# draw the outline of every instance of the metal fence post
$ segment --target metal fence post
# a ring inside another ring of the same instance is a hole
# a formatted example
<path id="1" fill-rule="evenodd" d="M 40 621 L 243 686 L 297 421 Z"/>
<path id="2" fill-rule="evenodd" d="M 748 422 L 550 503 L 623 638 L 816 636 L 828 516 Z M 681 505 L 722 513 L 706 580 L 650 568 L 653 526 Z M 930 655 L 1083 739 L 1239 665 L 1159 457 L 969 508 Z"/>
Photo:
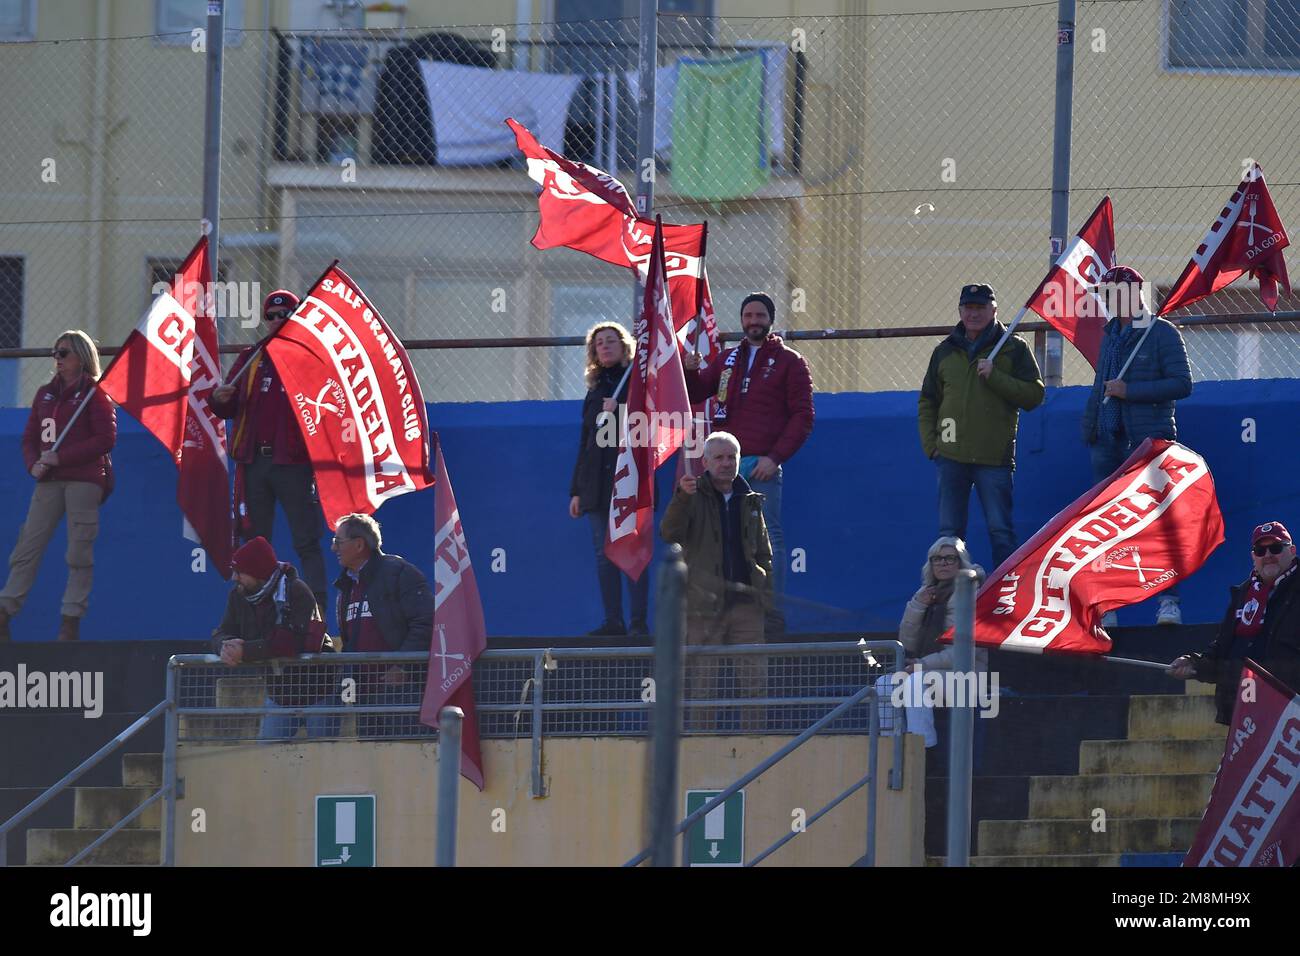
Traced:
<path id="1" fill-rule="evenodd" d="M 678 750 L 682 719 L 683 647 L 686 629 L 686 569 L 680 545 L 671 545 L 659 570 L 656 598 L 654 703 L 651 712 L 651 771 L 648 790 L 649 798 L 651 862 L 653 866 L 674 866 L 675 831 L 677 822 Z"/>
<path id="2" fill-rule="evenodd" d="M 544 712 L 542 708 L 545 665 L 545 653 L 539 651 L 535 657 L 532 692 L 532 797 L 539 798 L 546 796 L 542 772 L 542 739 Z"/>
<path id="3" fill-rule="evenodd" d="M 868 867 L 875 867 L 876 828 L 878 795 L 879 727 L 879 706 L 878 691 L 874 690 L 866 697 L 870 708 L 869 725 L 870 748 L 869 753 L 869 778 L 867 800 L 868 806 L 866 839 L 867 843 L 864 865 Z M 900 740 L 903 735 L 895 734 Z"/>
<path id="4" fill-rule="evenodd" d="M 968 866 L 970 846 L 974 711 L 976 700 L 954 701 L 947 702 L 951 708 L 949 782 L 947 821 L 948 866 Z M 975 572 L 967 569 L 958 572 L 954 594 L 955 632 L 953 642 L 953 673 L 961 678 L 974 672 L 974 612 Z M 959 679 L 954 686 L 962 686 Z"/>
<path id="5" fill-rule="evenodd" d="M 435 865 L 439 867 L 454 867 L 456 863 L 456 849 L 459 781 L 461 766 L 461 743 L 463 712 L 459 707 L 446 706 L 439 713 L 439 752 L 437 798 L 437 829 Z"/>
<path id="6" fill-rule="evenodd" d="M 1075 39 L 1076 0 L 1058 0 L 1055 113 L 1053 151 L 1051 227 L 1051 254 L 1049 258 L 1049 270 L 1064 249 L 1069 228 L 1069 210 L 1073 83 Z M 1043 380 L 1048 385 L 1059 386 L 1062 382 L 1062 337 L 1058 331 L 1044 332 L 1041 360 Z"/>
<path id="7" fill-rule="evenodd" d="M 174 659 L 169 659 L 166 674 L 166 693 L 167 707 L 164 717 L 164 744 L 162 782 L 165 793 L 164 816 L 162 836 L 163 856 L 162 865 L 170 867 L 175 865 L 177 774 L 177 749 L 179 724 L 177 690 L 177 665 Z"/>
<path id="8" fill-rule="evenodd" d="M 203 214 L 208 224 L 209 250 L 211 273 L 207 280 L 215 284 L 219 275 L 219 216 L 220 202 L 222 87 L 224 52 L 224 0 L 209 0 L 206 32 L 206 89 L 203 161 Z"/>

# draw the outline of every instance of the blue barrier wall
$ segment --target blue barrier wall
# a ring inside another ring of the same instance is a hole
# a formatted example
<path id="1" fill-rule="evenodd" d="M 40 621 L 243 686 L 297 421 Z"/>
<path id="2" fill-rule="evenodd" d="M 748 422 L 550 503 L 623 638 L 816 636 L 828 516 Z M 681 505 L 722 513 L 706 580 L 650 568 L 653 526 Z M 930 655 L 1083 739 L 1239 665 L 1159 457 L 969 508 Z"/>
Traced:
<path id="1" fill-rule="evenodd" d="M 923 458 L 915 428 L 916 393 L 818 394 L 816 430 L 806 447 L 787 465 L 784 511 L 788 549 L 803 548 L 807 570 L 787 576 L 793 599 L 788 619 L 792 630 L 883 631 L 894 628 L 936 531 L 936 483 L 932 464 Z M 440 433 L 478 580 L 490 635 L 564 636 L 585 633 L 601 621 L 588 524 L 567 517 L 568 485 L 577 443 L 578 401 L 430 405 L 429 420 Z M 206 637 L 219 620 L 228 585 L 212 570 L 196 574 L 174 498 L 175 471 L 161 447 L 128 416 L 120 414 L 116 491 L 102 511 L 94 590 L 82 633 L 87 640 Z M 1180 438 L 1207 458 L 1217 483 L 1229 539 L 1182 589 L 1186 622 L 1218 621 L 1225 605 L 1227 587 L 1249 571 L 1247 532 L 1258 521 L 1278 518 L 1300 532 L 1296 495 L 1300 448 L 1294 425 L 1300 380 L 1201 383 L 1179 407 Z M 1078 428 L 1085 388 L 1049 389 L 1044 406 L 1022 417 L 1016 477 L 1015 524 L 1022 541 L 1091 484 L 1088 458 Z M 31 481 L 23 472 L 19 446 L 26 409 L 0 410 L 0 557 L 11 548 L 29 500 Z M 427 492 L 391 500 L 377 515 L 385 531 L 385 550 L 403 555 L 432 572 L 433 496 Z M 58 627 L 59 601 L 66 575 L 62 529 L 49 548 L 27 606 L 13 624 L 16 640 L 51 640 Z M 976 560 L 989 567 L 990 550 L 978 502 L 973 502 L 969 535 Z M 1121 610 L 1121 624 L 1151 623 L 1154 604 Z M 282 516 L 275 535 L 283 558 L 295 560 Z M 660 506 L 671 486 L 671 465 L 659 474 Z M 1254 442 L 1243 440 L 1247 418 L 1254 422 Z M 331 575 L 339 569 L 327 555 Z"/>

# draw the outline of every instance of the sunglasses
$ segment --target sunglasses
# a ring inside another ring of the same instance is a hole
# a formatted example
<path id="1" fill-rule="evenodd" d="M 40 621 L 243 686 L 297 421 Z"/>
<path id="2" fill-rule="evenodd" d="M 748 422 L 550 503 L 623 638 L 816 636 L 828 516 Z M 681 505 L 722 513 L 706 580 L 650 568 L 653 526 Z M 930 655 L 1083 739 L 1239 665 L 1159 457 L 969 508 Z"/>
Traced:
<path id="1" fill-rule="evenodd" d="M 72 350 L 67 348 L 57 348 L 52 350 L 51 357 L 62 359 L 66 358 L 72 354 Z"/>
<path id="2" fill-rule="evenodd" d="M 929 559 L 931 564 L 953 564 L 958 563 L 959 560 L 957 556 L 951 555 L 937 555 Z"/>
<path id="3" fill-rule="evenodd" d="M 1277 555 L 1281 553 L 1286 548 L 1291 546 L 1289 544 L 1281 543 L 1275 543 L 1268 545 L 1255 545 L 1252 550 L 1255 556 L 1262 556 L 1267 553 Z"/>

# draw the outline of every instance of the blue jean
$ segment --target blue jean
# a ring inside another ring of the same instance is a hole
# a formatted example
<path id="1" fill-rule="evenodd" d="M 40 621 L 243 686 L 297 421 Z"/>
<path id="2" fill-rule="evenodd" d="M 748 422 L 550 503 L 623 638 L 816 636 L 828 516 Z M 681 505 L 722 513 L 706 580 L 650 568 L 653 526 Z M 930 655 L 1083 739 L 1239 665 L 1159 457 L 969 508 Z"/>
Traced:
<path id="1" fill-rule="evenodd" d="M 623 623 L 622 584 L 623 573 L 605 554 L 604 548 L 609 521 L 608 510 L 586 512 L 591 527 L 597 570 L 597 574 L 606 623 Z M 648 565 L 637 582 L 628 578 L 631 601 L 631 619 L 636 622 L 645 622 L 648 618 L 648 600 L 651 571 Z"/>
<path id="2" fill-rule="evenodd" d="M 1091 459 L 1094 483 L 1098 483 L 1111 475 L 1128 457 L 1139 442 L 1130 442 L 1124 434 L 1119 436 L 1102 436 L 1089 448 Z M 1160 593 L 1159 598 L 1179 602 L 1178 587 L 1176 582 Z"/>
<path id="3" fill-rule="evenodd" d="M 1013 474 L 1011 467 L 979 465 L 958 462 L 936 455 L 939 493 L 939 536 L 956 536 L 965 541 L 971 488 L 973 484 L 979 497 L 988 528 L 993 555 L 993 567 L 999 567 L 1017 548 L 1017 539 L 1014 531 L 1012 510 Z"/>
<path id="4" fill-rule="evenodd" d="M 294 738 L 299 727 L 305 724 L 308 737 L 333 737 L 338 735 L 340 715 L 334 714 L 300 714 L 276 713 L 263 716 L 259 737 L 263 740 L 284 740 Z M 308 706 L 315 708 L 323 708 L 333 706 L 332 701 L 328 697 Z M 268 695 L 265 702 L 265 707 L 274 707 L 283 706 Z"/>
<path id="5" fill-rule="evenodd" d="M 776 473 L 771 479 L 762 481 L 745 476 L 752 490 L 764 495 L 762 510 L 772 552 L 773 584 L 773 616 L 784 620 L 784 611 L 781 599 L 785 592 L 787 561 L 781 517 L 783 478 L 783 466 L 778 466 Z"/>

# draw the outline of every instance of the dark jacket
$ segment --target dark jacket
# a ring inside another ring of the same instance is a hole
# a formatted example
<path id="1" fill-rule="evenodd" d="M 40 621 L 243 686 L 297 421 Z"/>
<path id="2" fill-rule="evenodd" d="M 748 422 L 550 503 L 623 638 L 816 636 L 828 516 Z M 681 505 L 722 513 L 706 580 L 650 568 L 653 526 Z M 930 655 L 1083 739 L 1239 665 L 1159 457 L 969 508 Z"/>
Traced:
<path id="1" fill-rule="evenodd" d="M 238 586 L 231 589 L 223 617 L 212 637 L 212 652 L 219 655 L 223 641 L 230 639 L 244 640 L 242 662 L 251 663 L 319 651 L 311 645 L 311 621 L 321 621 L 314 594 L 291 565 L 281 564 L 288 578 L 285 619 L 281 621 L 273 594 L 269 594 L 256 604 L 251 604 Z M 268 681 L 268 693 L 277 703 L 288 706 L 304 706 L 334 693 L 333 668 L 298 666 L 280 667 Z"/>
<path id="2" fill-rule="evenodd" d="M 682 545 L 688 570 L 688 588 L 687 611 L 690 616 L 717 616 L 725 610 L 728 591 L 724 566 L 725 560 L 720 508 L 722 497 L 706 472 L 698 478 L 696 493 L 688 494 L 678 489 L 666 508 L 661 524 L 661 535 L 666 541 Z M 737 477 L 733 485 L 732 506 L 738 508 L 743 556 L 750 589 L 739 592 L 732 589 L 733 596 L 746 593 L 766 610 L 772 605 L 772 552 L 762 512 L 763 495 L 753 491 L 743 478 Z"/>
<path id="3" fill-rule="evenodd" d="M 714 430 L 726 430 L 740 441 L 742 456 L 767 456 L 779 465 L 790 459 L 811 434 L 815 417 L 811 376 L 806 360 L 796 351 L 787 347 L 779 336 L 770 333 L 760 346 L 753 363 L 747 394 L 741 395 L 741 386 L 746 374 L 750 346 L 748 340 L 725 352 L 719 360 L 702 369 L 684 372 L 691 403 L 718 397 L 722 376 L 727 373 L 725 419 L 715 416 Z M 733 365 L 726 363 L 734 357 Z"/>
<path id="4" fill-rule="evenodd" d="M 1268 601 L 1263 624 L 1250 650 L 1251 658 L 1293 690 L 1300 688 L 1300 571 L 1278 584 Z M 1241 606 L 1251 581 L 1249 577 L 1245 582 L 1230 589 L 1230 604 L 1215 639 L 1204 653 L 1192 655 L 1196 678 L 1203 682 L 1216 684 L 1216 721 L 1225 725 L 1230 724 L 1244 656 L 1241 647 L 1234 648 L 1237 609 Z M 1262 646 L 1263 654 L 1256 657 Z"/>
<path id="5" fill-rule="evenodd" d="M 96 383 L 86 374 L 75 385 L 65 387 L 57 374 L 51 381 L 37 390 L 23 435 L 22 444 L 25 467 L 29 474 L 42 453 L 52 447 L 54 440 L 45 440 L 47 420 L 53 419 L 55 439 L 62 434 L 82 401 L 89 401 L 89 406 L 78 417 L 57 451 L 60 464 L 46 472 L 41 481 L 82 481 L 101 485 L 106 500 L 113 487 L 113 472 L 110 452 L 116 441 L 116 415 L 111 401 L 101 389 L 90 390 Z"/>
<path id="6" fill-rule="evenodd" d="M 257 352 L 257 366 L 235 384 L 235 393 L 227 402 L 221 402 L 210 396 L 209 404 L 214 413 L 224 418 L 233 420 L 233 426 L 227 434 L 232 459 L 245 464 L 251 462 L 255 453 L 254 438 L 258 431 L 258 422 L 269 417 L 272 422 L 273 464 L 303 464 L 311 461 L 288 396 L 273 363 L 263 350 L 259 352 L 256 346 L 249 346 L 240 353 L 227 377 L 232 380 Z"/>
<path id="7" fill-rule="evenodd" d="M 1191 394 L 1192 383 L 1186 350 L 1180 331 L 1167 320 L 1158 318 L 1122 379 L 1126 382 L 1127 398 L 1110 400 L 1120 402 L 1121 418 L 1129 443 L 1134 446 L 1149 437 L 1176 440 L 1175 402 Z M 1104 370 L 1100 363 L 1081 419 L 1084 444 L 1095 444 L 1098 415 L 1104 391 Z M 1120 332 L 1120 319 L 1112 319 L 1106 326 L 1102 347 L 1103 355 L 1107 347 L 1106 339 Z M 1134 351 L 1144 331 L 1138 328 L 1121 356 L 1121 363 Z"/>
<path id="8" fill-rule="evenodd" d="M 366 587 L 366 597 L 373 619 L 386 643 L 393 652 L 428 650 L 431 641 L 435 600 L 424 573 L 414 565 L 399 556 L 375 552 L 361 569 L 360 578 Z M 353 588 L 353 579 L 344 571 L 334 583 L 340 593 L 337 606 L 345 653 L 355 650 L 356 634 L 350 633 L 345 623 L 348 602 Z"/>
<path id="9" fill-rule="evenodd" d="M 918 405 L 918 425 L 923 452 L 931 460 L 938 455 L 956 462 L 1014 468 L 1019 410 L 1032 410 L 1042 402 L 1045 390 L 1035 358 L 1024 341 L 1013 334 L 997 355 L 987 381 L 979 376 L 976 364 L 990 353 L 1007 329 L 994 319 L 973 344 L 967 340 L 964 325 L 959 322 L 951 334 L 933 350 L 920 393 Z"/>
<path id="10" fill-rule="evenodd" d="M 604 512 L 609 508 L 618 453 L 618 418 L 614 419 L 612 428 L 598 429 L 598 421 L 604 400 L 612 395 L 626 370 L 626 365 L 599 369 L 595 385 L 588 391 L 583 403 L 580 441 L 570 486 L 570 495 L 579 497 L 581 512 Z M 597 443 L 601 434 L 613 435 L 613 442 L 606 448 Z M 620 414 L 626 414 L 625 404 L 628 390 L 625 385 L 620 396 Z"/>

